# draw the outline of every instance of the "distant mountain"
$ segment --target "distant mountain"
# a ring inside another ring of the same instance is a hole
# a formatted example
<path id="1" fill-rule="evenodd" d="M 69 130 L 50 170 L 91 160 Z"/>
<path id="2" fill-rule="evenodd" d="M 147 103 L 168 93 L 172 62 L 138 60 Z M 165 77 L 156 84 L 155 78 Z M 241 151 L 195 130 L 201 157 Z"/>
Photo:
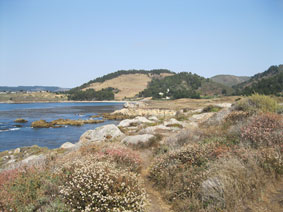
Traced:
<path id="1" fill-rule="evenodd" d="M 226 75 L 216 75 L 216 76 L 209 78 L 213 81 L 224 85 L 227 86 L 231 87 L 244 82 L 250 79 L 250 77 L 246 76 L 242 76 Z"/>
<path id="2" fill-rule="evenodd" d="M 248 95 L 256 92 L 257 93 L 269 95 L 270 94 L 274 94 L 278 95 L 278 94 L 282 95 L 283 93 L 283 65 L 278 65 L 280 66 L 272 66 L 267 70 L 261 73 L 256 74 L 247 81 L 234 86 L 235 89 L 237 94 L 241 94 Z"/>
<path id="3" fill-rule="evenodd" d="M 34 92 L 39 91 L 43 91 L 58 92 L 67 91 L 70 89 L 68 88 L 63 88 L 52 86 L 19 86 L 15 87 L 7 86 L 0 86 L 0 91 L 18 92 L 21 91 L 29 91 Z"/>

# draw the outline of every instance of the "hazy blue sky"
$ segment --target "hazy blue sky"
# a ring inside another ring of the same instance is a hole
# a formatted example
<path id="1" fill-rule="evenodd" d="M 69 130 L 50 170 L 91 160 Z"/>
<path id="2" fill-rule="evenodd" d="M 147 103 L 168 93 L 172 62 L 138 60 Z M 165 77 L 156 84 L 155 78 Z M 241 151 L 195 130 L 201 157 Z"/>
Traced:
<path id="1" fill-rule="evenodd" d="M 189 71 L 207 77 L 219 74 L 250 75 L 266 70 L 270 65 L 283 64 L 283 0 L 138 0 L 10 0 L 0 0 L 0 85 L 55 85 L 65 87 L 74 87 L 102 75 L 122 69 L 145 69 L 166 68 L 176 72 Z"/>

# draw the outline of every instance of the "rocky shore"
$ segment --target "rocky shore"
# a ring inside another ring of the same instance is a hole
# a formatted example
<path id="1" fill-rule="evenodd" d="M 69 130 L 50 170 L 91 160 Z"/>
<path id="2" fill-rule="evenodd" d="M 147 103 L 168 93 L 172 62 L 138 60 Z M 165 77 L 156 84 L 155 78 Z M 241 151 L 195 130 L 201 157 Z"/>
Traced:
<path id="1" fill-rule="evenodd" d="M 281 212 L 282 207 L 283 191 L 282 176 L 283 172 L 282 157 L 283 128 L 282 115 L 282 106 L 270 97 L 255 95 L 236 102 L 213 102 L 192 108 L 188 105 L 174 109 L 165 106 L 161 109 L 151 106 L 152 102 L 126 102 L 123 109 L 107 114 L 100 114 L 98 118 L 120 120 L 117 125 L 111 124 L 98 127 L 84 132 L 76 143 L 66 142 L 56 149 L 41 148 L 36 146 L 19 148 L 0 153 L 0 176 L 8 192 L 0 192 L 0 196 L 11 195 L 10 203 L 0 202 L 8 208 L 12 204 L 16 204 L 15 208 L 21 208 L 23 204 L 18 204 L 18 198 L 23 196 L 21 189 L 14 193 L 14 179 L 21 179 L 23 183 L 36 181 L 38 186 L 42 184 L 42 179 L 47 180 L 49 186 L 36 188 L 41 197 L 48 200 L 49 211 L 69 211 L 73 208 L 80 210 L 84 206 L 90 191 L 94 192 L 93 199 L 93 207 L 107 209 L 108 205 L 103 204 L 107 195 L 108 204 L 116 204 L 123 212 L 125 207 L 129 207 L 131 211 L 151 212 L 216 211 L 270 211 Z M 36 201 L 32 200 L 33 208 L 41 208 L 43 212 L 46 205 L 40 198 L 35 197 Z M 127 195 L 128 203 L 124 205 L 124 196 L 120 195 Z M 4 177 L 14 175 L 18 176 L 11 180 Z M 65 124 L 65 120 L 57 120 L 57 124 L 61 122 Z M 69 205 L 67 201 L 73 201 L 73 205 Z M 55 205 L 55 201 L 62 205 Z M 54 181 L 58 178 L 62 181 Z"/>
<path id="2" fill-rule="evenodd" d="M 139 147 L 140 146 L 150 146 L 151 143 L 155 142 L 166 143 L 168 139 L 182 131 L 187 130 L 192 130 L 205 121 L 211 118 L 216 113 L 212 112 L 203 112 L 203 109 L 193 110 L 178 111 L 166 109 L 157 109 L 148 107 L 147 103 L 143 102 L 126 102 L 123 109 L 114 111 L 113 113 L 103 114 L 95 116 L 94 118 L 101 117 L 112 120 L 121 120 L 117 126 L 112 124 L 96 128 L 93 130 L 89 130 L 82 135 L 77 143 L 73 143 L 67 142 L 61 145 L 60 149 L 50 150 L 46 151 L 46 148 L 41 148 L 36 146 L 30 147 L 18 148 L 14 150 L 7 151 L 0 153 L 1 158 L 0 171 L 2 170 L 11 169 L 23 165 L 33 165 L 43 162 L 46 158 L 46 154 L 53 151 L 55 152 L 63 150 L 71 151 L 76 150 L 83 146 L 99 142 L 109 142 L 118 141 L 127 145 Z M 97 120 L 93 119 L 87 120 L 77 120 L 59 119 L 51 122 L 47 122 L 43 120 L 33 122 L 31 126 L 35 128 L 40 128 L 59 127 L 63 125 L 69 125 L 80 126 L 84 124 L 94 124 L 103 122 L 103 120 Z M 230 102 L 222 105 L 224 107 L 223 111 L 228 111 L 231 106 Z M 26 120 L 18 119 L 14 122 L 23 122 Z M 37 150 L 35 156 L 33 153 L 34 148 Z M 43 153 L 39 154 L 41 152 L 40 149 L 44 149 Z M 186 116 L 186 120 L 182 119 Z"/>

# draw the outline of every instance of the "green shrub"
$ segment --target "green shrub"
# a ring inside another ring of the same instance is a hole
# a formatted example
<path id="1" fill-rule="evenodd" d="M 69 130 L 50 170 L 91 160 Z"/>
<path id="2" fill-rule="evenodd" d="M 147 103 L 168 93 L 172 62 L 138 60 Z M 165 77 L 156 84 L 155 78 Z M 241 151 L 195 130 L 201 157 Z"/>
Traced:
<path id="1" fill-rule="evenodd" d="M 257 94 L 253 94 L 253 95 L 242 100 L 237 102 L 235 106 L 236 110 L 239 110 L 251 113 L 251 114 L 259 112 L 277 112 L 279 106 L 278 105 L 277 101 L 271 97 L 263 95 Z"/>
<path id="2" fill-rule="evenodd" d="M 210 112 L 217 112 L 221 110 L 223 108 L 215 105 L 209 105 L 207 106 L 205 108 L 204 107 L 202 111 L 203 113 Z"/>

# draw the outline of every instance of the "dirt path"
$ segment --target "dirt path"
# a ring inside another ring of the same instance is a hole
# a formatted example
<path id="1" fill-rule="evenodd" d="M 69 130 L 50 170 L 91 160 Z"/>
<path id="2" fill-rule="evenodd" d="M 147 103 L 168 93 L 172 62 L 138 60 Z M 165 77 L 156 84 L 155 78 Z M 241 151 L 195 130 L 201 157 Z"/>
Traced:
<path id="1" fill-rule="evenodd" d="M 152 182 L 151 183 L 147 177 L 149 172 L 150 166 L 154 159 L 151 151 L 149 150 L 145 150 L 140 152 L 143 159 L 143 168 L 141 172 L 141 176 L 143 179 L 145 184 L 145 188 L 148 195 L 148 199 L 150 200 L 147 210 L 147 212 L 173 212 L 170 210 L 170 206 L 163 201 L 161 196 L 159 192 L 158 191 L 154 189 Z"/>

